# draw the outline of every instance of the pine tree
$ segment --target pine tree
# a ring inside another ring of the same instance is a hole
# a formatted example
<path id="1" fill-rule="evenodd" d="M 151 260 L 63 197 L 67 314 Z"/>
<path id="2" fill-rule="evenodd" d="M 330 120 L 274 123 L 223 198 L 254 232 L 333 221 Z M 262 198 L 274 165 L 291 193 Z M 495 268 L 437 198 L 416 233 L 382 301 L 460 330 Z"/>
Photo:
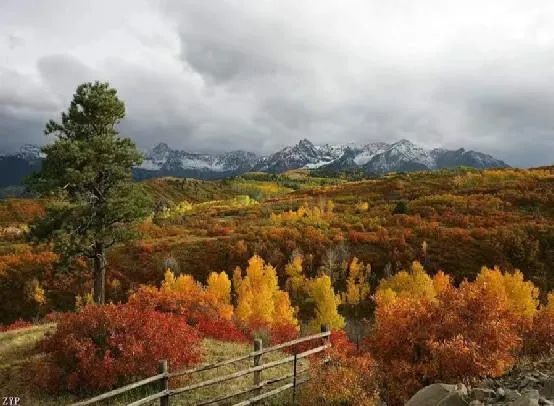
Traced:
<path id="1" fill-rule="evenodd" d="M 117 126 L 125 115 L 125 105 L 117 96 L 117 92 L 106 83 L 83 83 L 77 89 L 67 112 L 62 113 L 61 122 L 49 121 L 46 125 L 45 134 L 56 136 L 55 142 L 42 148 L 45 157 L 40 172 L 33 175 L 28 182 L 30 189 L 49 198 L 51 202 L 44 217 L 31 225 L 31 237 L 36 241 L 53 241 L 55 250 L 67 258 L 74 256 L 85 256 L 93 261 L 94 297 L 95 303 L 105 303 L 106 251 L 117 242 L 129 237 L 129 224 L 147 214 L 149 202 L 139 185 L 132 182 L 131 169 L 142 162 L 142 156 L 130 139 L 119 137 Z"/>

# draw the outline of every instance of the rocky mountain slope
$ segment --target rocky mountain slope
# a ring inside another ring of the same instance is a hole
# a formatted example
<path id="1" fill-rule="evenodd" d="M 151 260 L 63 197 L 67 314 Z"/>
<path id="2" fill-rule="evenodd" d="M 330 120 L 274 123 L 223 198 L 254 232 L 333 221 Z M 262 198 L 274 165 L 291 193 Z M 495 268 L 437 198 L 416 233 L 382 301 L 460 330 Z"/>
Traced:
<path id="1" fill-rule="evenodd" d="M 507 164 L 491 156 L 476 151 L 436 149 L 426 149 L 407 140 L 403 140 L 390 144 L 379 142 L 359 146 L 354 144 L 316 145 L 304 138 L 295 145 L 286 147 L 272 154 L 265 156 L 258 156 L 250 152 L 238 151 L 214 155 L 204 154 L 195 154 L 183 151 L 172 150 L 165 144 L 160 144 L 150 151 L 146 152 L 146 159 L 140 169 L 147 171 L 182 172 L 196 172 L 202 175 L 212 177 L 224 177 L 230 174 L 238 174 L 248 171 L 258 171 L 274 173 L 280 173 L 288 170 L 301 168 L 314 169 L 318 168 L 332 172 L 359 169 L 369 174 L 379 174 L 395 171 L 429 170 L 465 166 L 478 168 L 507 167 Z"/>
<path id="2" fill-rule="evenodd" d="M 465 166 L 478 168 L 507 167 L 506 163 L 489 155 L 474 151 L 437 149 L 426 149 L 407 140 L 402 140 L 392 143 L 377 142 L 363 145 L 349 144 L 334 144 L 316 145 L 304 138 L 295 145 L 288 146 L 272 154 L 263 156 L 240 150 L 215 154 L 194 153 L 170 148 L 167 144 L 161 143 L 150 150 L 144 151 L 145 159 L 142 165 L 134 170 L 134 175 L 139 179 L 167 176 L 190 177 L 204 179 L 219 179 L 242 174 L 251 171 L 278 173 L 297 168 L 318 169 L 331 172 L 355 170 L 362 171 L 368 174 L 381 174 L 394 171 L 405 171 L 428 170 Z M 23 178 L 32 171 L 39 168 L 41 159 L 39 147 L 25 144 L 17 154 L 0 155 L 0 187 L 20 184 Z"/>

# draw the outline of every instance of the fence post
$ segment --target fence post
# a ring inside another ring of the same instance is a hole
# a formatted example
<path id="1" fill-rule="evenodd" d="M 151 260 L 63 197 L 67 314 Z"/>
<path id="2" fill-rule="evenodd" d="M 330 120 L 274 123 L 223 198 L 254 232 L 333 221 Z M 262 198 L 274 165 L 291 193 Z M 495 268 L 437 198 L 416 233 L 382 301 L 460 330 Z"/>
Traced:
<path id="1" fill-rule="evenodd" d="M 329 328 L 327 324 L 322 324 L 321 327 L 321 333 L 325 333 L 329 332 Z M 328 336 L 323 338 L 324 344 L 328 344 L 330 340 L 330 337 Z"/>
<path id="2" fill-rule="evenodd" d="M 322 324 L 321 327 L 321 333 L 325 333 L 329 332 L 329 328 L 327 324 Z M 328 336 L 323 338 L 323 345 L 329 344 L 330 342 L 330 336 Z M 328 351 L 329 350 L 325 350 L 326 355 Z M 327 359 L 326 358 L 325 363 L 327 363 Z"/>
<path id="3" fill-rule="evenodd" d="M 254 344 L 254 352 L 256 352 L 261 351 L 263 347 L 263 343 L 261 339 L 254 339 L 253 346 Z M 256 386 L 260 384 L 261 380 L 261 371 L 257 371 L 253 373 L 253 382 L 254 386 Z M 255 355 L 253 358 L 254 366 L 259 366 L 261 363 L 261 359 L 262 355 L 260 353 L 259 355 Z M 258 389 L 255 393 L 259 393 Z"/>
<path id="4" fill-rule="evenodd" d="M 296 350 L 294 354 L 293 373 L 293 387 L 292 404 L 295 405 L 296 403 L 296 396 L 297 376 L 297 354 Z"/>
<path id="5" fill-rule="evenodd" d="M 165 378 L 164 376 L 160 381 L 160 391 L 168 391 L 169 389 L 168 363 L 167 360 L 163 360 L 159 361 L 159 366 L 158 370 L 160 374 L 165 374 Z M 166 395 L 160 398 L 160 406 L 169 406 L 169 394 Z"/>

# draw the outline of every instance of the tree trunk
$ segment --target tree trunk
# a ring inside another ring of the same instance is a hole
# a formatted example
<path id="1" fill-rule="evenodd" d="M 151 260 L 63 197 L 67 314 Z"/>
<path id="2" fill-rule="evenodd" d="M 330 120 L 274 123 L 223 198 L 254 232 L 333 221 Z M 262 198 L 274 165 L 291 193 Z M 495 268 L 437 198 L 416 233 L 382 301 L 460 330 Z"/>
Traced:
<path id="1" fill-rule="evenodd" d="M 95 245 L 94 268 L 94 283 L 93 296 L 95 304 L 105 304 L 105 286 L 106 268 L 106 264 L 105 249 L 102 243 L 97 242 Z"/>

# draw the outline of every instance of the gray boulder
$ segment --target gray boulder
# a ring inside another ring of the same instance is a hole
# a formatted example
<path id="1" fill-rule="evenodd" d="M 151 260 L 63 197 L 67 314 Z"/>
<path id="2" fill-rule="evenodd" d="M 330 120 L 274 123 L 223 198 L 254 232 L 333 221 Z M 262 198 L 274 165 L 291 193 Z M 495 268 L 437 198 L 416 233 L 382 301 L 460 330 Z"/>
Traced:
<path id="1" fill-rule="evenodd" d="M 512 406 L 539 406 L 539 392 L 536 390 L 529 390 L 525 392 L 524 392 L 521 397 L 516 400 L 512 403 Z"/>
<path id="2" fill-rule="evenodd" d="M 406 406 L 466 406 L 467 402 L 463 399 L 467 394 L 467 388 L 463 385 L 453 385 L 437 383 L 423 388 L 410 398 L 406 404 Z"/>

